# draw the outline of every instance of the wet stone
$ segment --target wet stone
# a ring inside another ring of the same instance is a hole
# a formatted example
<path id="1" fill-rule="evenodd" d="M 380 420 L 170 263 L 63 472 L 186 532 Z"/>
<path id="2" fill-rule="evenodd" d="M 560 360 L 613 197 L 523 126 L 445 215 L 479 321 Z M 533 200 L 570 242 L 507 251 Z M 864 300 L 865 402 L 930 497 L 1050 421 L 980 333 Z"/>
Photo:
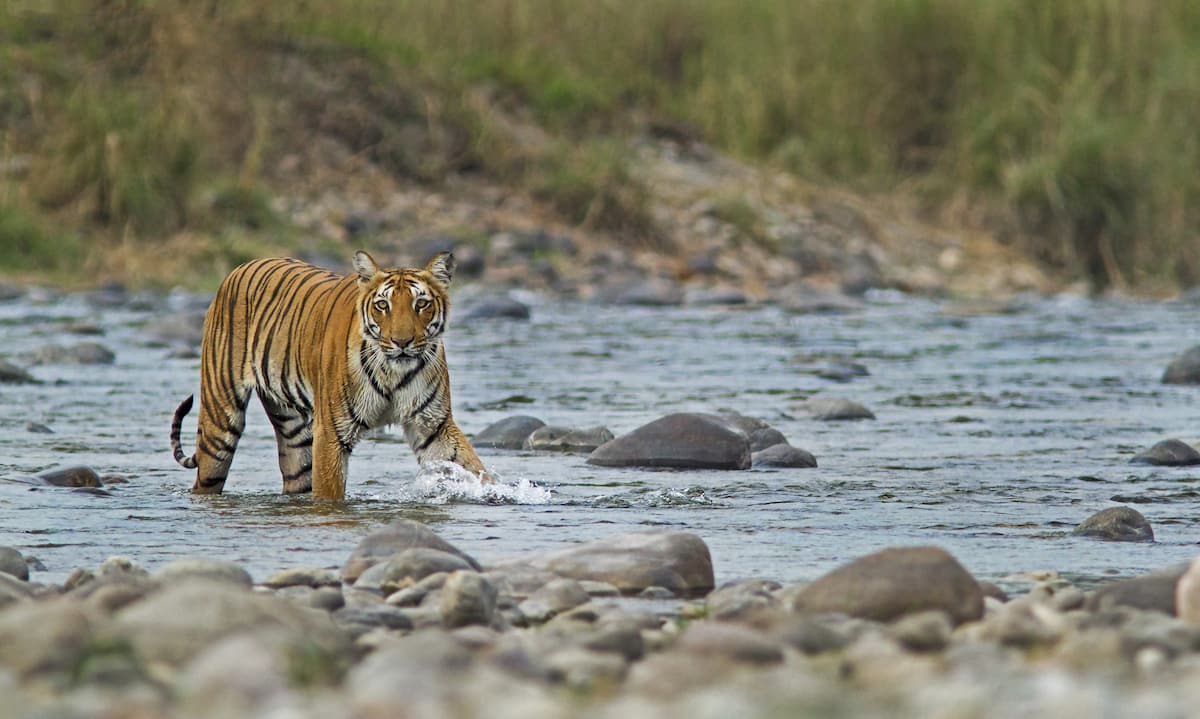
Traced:
<path id="1" fill-rule="evenodd" d="M 787 444 L 777 444 L 751 454 L 752 467 L 806 468 L 818 467 L 816 459 L 811 453 Z"/>
<path id="2" fill-rule="evenodd" d="M 333 612 L 334 621 L 340 627 L 353 634 L 360 635 L 377 628 L 381 628 L 389 630 L 409 630 L 413 628 L 414 624 L 409 614 L 402 610 L 385 604 L 367 606 L 356 606 L 344 605 Z"/>
<path id="3" fill-rule="evenodd" d="M 49 427 L 40 423 L 30 421 L 26 423 L 25 428 L 27 432 L 39 434 L 54 434 L 53 430 Z"/>
<path id="4" fill-rule="evenodd" d="M 388 594 L 411 585 L 433 574 L 476 569 L 471 563 L 459 555 L 435 549 L 419 547 L 405 550 L 394 555 L 385 562 L 376 565 L 364 571 L 354 584 L 356 588 L 379 589 Z"/>
<path id="5" fill-rule="evenodd" d="M 705 600 L 709 616 L 715 619 L 727 620 L 740 618 L 761 610 L 778 608 L 779 602 L 773 593 L 780 588 L 778 583 L 761 579 L 748 579 L 720 587 L 708 595 Z"/>
<path id="6" fill-rule="evenodd" d="M 721 657 L 743 663 L 761 665 L 779 663 L 783 661 L 782 645 L 777 641 L 758 631 L 742 625 L 716 622 L 701 622 L 688 627 L 676 642 L 673 651 L 710 657 Z"/>
<path id="7" fill-rule="evenodd" d="M 590 595 L 579 582 L 571 579 L 556 579 L 546 584 L 518 605 L 518 609 L 532 622 L 541 623 L 562 612 L 587 603 L 590 599 Z"/>
<path id="8" fill-rule="evenodd" d="M 99 475 L 91 467 L 81 466 L 75 466 L 62 469 L 49 471 L 38 474 L 37 477 L 45 484 L 53 486 L 80 488 L 78 487 L 97 488 L 103 486 Z"/>
<path id="9" fill-rule="evenodd" d="M 206 558 L 182 558 L 169 562 L 158 569 L 150 576 L 164 586 L 194 579 L 203 579 L 208 581 L 225 582 L 242 587 L 249 588 L 254 585 L 250 574 L 238 564 L 226 561 Z"/>
<path id="10" fill-rule="evenodd" d="M 1200 453 L 1190 445 L 1178 439 L 1169 439 L 1157 443 L 1150 448 L 1140 453 L 1130 460 L 1131 463 L 1164 466 L 1189 466 L 1200 464 Z"/>
<path id="11" fill-rule="evenodd" d="M 1115 541 L 1154 541 L 1154 535 L 1151 525 L 1141 513 L 1129 507 L 1112 507 L 1096 513 L 1086 519 L 1073 530 L 1072 534 Z"/>
<path id="12" fill-rule="evenodd" d="M 838 397 L 818 396 L 810 398 L 800 406 L 815 419 L 822 421 L 838 421 L 875 419 L 874 413 L 863 405 L 855 401 Z"/>
<path id="13" fill-rule="evenodd" d="M 1085 607 L 1092 611 L 1099 611 L 1116 607 L 1126 607 L 1159 612 L 1173 616 L 1176 614 L 1176 588 L 1187 567 L 1177 567 L 1172 569 L 1157 571 L 1126 579 L 1113 581 L 1099 587 L 1088 597 Z"/>
<path id="14" fill-rule="evenodd" d="M 3 359 L 0 359 L 0 384 L 36 384 L 40 382 L 25 370 Z"/>
<path id="15" fill-rule="evenodd" d="M 1200 384 L 1200 345 L 1189 349 L 1174 358 L 1168 365 L 1163 374 L 1162 382 L 1168 384 Z"/>
<path id="16" fill-rule="evenodd" d="M 550 451 L 574 453 L 589 453 L 615 437 L 608 428 L 601 426 L 586 428 L 573 428 L 547 425 L 535 429 L 525 440 L 523 449 L 535 451 Z"/>
<path id="17" fill-rule="evenodd" d="M 889 635 L 907 649 L 917 652 L 934 652 L 944 650 L 950 642 L 953 626 L 948 616 L 943 611 L 927 611 L 903 616 L 891 625 L 888 631 Z"/>
<path id="18" fill-rule="evenodd" d="M 517 449 L 522 449 L 527 438 L 536 430 L 546 425 L 543 421 L 534 417 L 522 415 L 518 415 L 504 418 L 490 425 L 472 437 L 472 444 L 478 448 Z"/>
<path id="19" fill-rule="evenodd" d="M 114 364 L 115 354 L 104 346 L 94 342 L 84 342 L 70 346 L 49 345 L 38 350 L 30 356 L 30 362 L 35 365 L 54 364 L 102 365 Z"/>
<path id="20" fill-rule="evenodd" d="M 268 587 L 277 588 L 296 586 L 320 587 L 325 586 L 340 586 L 341 582 L 335 570 L 323 568 L 296 568 L 278 571 L 269 576 L 262 584 Z"/>
<path id="21" fill-rule="evenodd" d="M 528 305 L 507 295 L 496 296 L 480 299 L 463 310 L 455 320 L 464 323 L 487 320 L 503 319 L 516 320 L 529 320 L 531 316 L 531 309 Z"/>
<path id="22" fill-rule="evenodd" d="M 448 577 L 442 589 L 439 603 L 442 625 L 447 628 L 455 628 L 475 624 L 487 625 L 491 623 L 495 613 L 498 593 L 496 587 L 481 574 L 471 571 L 456 571 Z"/>
<path id="23" fill-rule="evenodd" d="M 677 413 L 660 418 L 606 443 L 595 450 L 587 460 L 589 464 L 614 467 L 664 467 L 710 469 L 747 469 L 750 465 L 750 443 L 744 432 L 730 426 L 717 416 L 694 413 Z"/>

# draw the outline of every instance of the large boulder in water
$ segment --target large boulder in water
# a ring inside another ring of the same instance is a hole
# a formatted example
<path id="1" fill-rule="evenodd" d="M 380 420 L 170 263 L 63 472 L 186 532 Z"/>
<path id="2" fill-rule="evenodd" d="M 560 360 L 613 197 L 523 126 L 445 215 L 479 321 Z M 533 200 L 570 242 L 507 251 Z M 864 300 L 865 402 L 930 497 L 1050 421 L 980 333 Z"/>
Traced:
<path id="1" fill-rule="evenodd" d="M 1134 509 L 1122 506 L 1109 508 L 1096 513 L 1086 519 L 1073 530 L 1074 535 L 1092 537 L 1114 541 L 1154 541 L 1154 535 L 1151 525 L 1141 513 Z"/>
<path id="2" fill-rule="evenodd" d="M 979 619 L 983 613 L 983 594 L 977 581 L 946 551 L 936 546 L 889 548 L 857 559 L 815 580 L 796 595 L 792 609 L 806 613 L 835 613 L 884 622 L 909 614 L 930 610 L 944 611 L 956 624 Z"/>
<path id="3" fill-rule="evenodd" d="M 1200 384 L 1200 345 L 1189 349 L 1174 358 L 1168 365 L 1162 378 L 1162 383 L 1173 384 Z"/>
<path id="4" fill-rule="evenodd" d="M 683 597 L 707 593 L 715 586 L 711 555 L 705 542 L 694 534 L 678 532 L 651 532 L 629 533 L 544 553 L 502 564 L 494 568 L 502 574 L 527 567 L 580 581 L 586 580 L 606 582 L 615 586 L 624 594 L 633 594 L 654 586 L 663 587 Z"/>
<path id="5" fill-rule="evenodd" d="M 535 417 L 524 415 L 517 415 L 502 419 L 489 425 L 472 438 L 472 444 L 477 448 L 522 449 L 527 438 L 536 430 L 546 425 L 543 421 Z"/>
<path id="6" fill-rule="evenodd" d="M 654 467 L 728 469 L 748 469 L 751 464 L 750 444 L 746 434 L 716 416 L 696 413 L 677 413 L 660 418 L 600 446 L 587 459 L 588 464 L 615 467 Z"/>
<path id="7" fill-rule="evenodd" d="M 1145 464 L 1161 466 L 1188 466 L 1200 464 L 1200 453 L 1195 448 L 1179 439 L 1167 439 L 1159 442 L 1132 458 L 1130 462 L 1136 464 Z"/>
<path id="8" fill-rule="evenodd" d="M 465 560 L 472 569 L 479 570 L 479 564 L 472 558 L 440 537 L 424 524 L 409 519 L 398 519 L 386 526 L 367 535 L 352 552 L 342 569 L 342 580 L 351 585 L 368 568 L 380 562 L 389 560 L 395 555 L 410 549 L 424 548 L 433 549 L 455 555 Z"/>

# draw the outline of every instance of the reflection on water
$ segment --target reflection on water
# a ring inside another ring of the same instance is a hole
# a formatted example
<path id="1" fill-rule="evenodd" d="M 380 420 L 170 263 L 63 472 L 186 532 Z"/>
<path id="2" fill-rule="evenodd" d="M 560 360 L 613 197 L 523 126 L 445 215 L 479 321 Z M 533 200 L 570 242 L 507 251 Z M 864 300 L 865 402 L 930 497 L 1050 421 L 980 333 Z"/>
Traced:
<path id="1" fill-rule="evenodd" d="M 1167 436 L 1195 442 L 1198 389 L 1159 383 L 1166 361 L 1194 343 L 1195 306 L 1050 298 L 995 315 L 953 315 L 936 301 L 880 294 L 855 315 L 789 315 L 770 308 L 652 310 L 587 306 L 546 300 L 530 321 L 452 326 L 447 340 L 458 423 L 470 434 L 509 414 L 532 414 L 551 424 L 607 427 L 619 434 L 670 412 L 732 409 L 765 419 L 819 459 L 817 470 L 651 471 L 591 467 L 582 456 L 489 451 L 480 454 L 502 481 L 488 486 L 451 466 L 419 469 L 397 430 L 387 430 L 355 449 L 345 502 L 281 495 L 272 428 L 254 403 L 224 496 L 189 495 L 192 474 L 173 463 L 165 437 L 177 401 L 198 389 L 198 361 L 151 342 L 142 327 L 173 309 L 92 308 L 80 297 L 0 303 L 0 353 L 14 361 L 47 345 L 85 341 L 66 328 L 81 321 L 104 329 L 100 341 L 118 355 L 113 366 L 41 365 L 30 369 L 41 385 L 0 385 L 0 541 L 39 557 L 48 569 L 34 577 L 59 582 L 73 570 L 121 553 L 152 567 L 183 555 L 207 555 L 243 562 L 257 579 L 280 567 L 340 565 L 362 535 L 398 516 L 426 522 L 482 562 L 631 530 L 662 528 L 695 532 L 710 544 L 719 581 L 757 575 L 788 581 L 811 578 L 849 559 L 893 543 L 944 545 L 978 576 L 994 579 L 1019 571 L 1051 567 L 1083 579 L 1138 572 L 1189 559 L 1200 552 L 1200 470 L 1129 466 L 1131 455 Z M 1137 507 L 1154 525 L 1158 542 L 1132 545 L 1074 538 L 1069 531 L 1089 514 L 1119 502 Z M 871 407 L 878 420 L 845 424 L 815 422 L 798 405 L 817 393 L 848 397 Z M 35 473 L 80 464 L 129 480 L 91 493 L 36 484 Z M 861 364 L 868 375 L 813 372 L 813 365 Z"/>

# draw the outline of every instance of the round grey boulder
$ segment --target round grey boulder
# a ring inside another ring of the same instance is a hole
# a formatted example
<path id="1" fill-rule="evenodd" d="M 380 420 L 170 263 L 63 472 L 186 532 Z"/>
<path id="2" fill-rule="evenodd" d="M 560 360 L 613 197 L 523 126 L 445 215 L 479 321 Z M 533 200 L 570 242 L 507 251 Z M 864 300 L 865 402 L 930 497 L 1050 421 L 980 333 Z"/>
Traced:
<path id="1" fill-rule="evenodd" d="M 501 295 L 482 299 L 466 308 L 461 314 L 457 321 L 468 322 L 497 319 L 528 320 L 531 316 L 530 306 L 506 295 Z"/>
<path id="2" fill-rule="evenodd" d="M 809 584 L 794 597 L 793 610 L 806 613 L 840 613 L 855 617 L 886 622 L 908 614 L 929 610 L 943 610 L 955 624 L 979 619 L 983 613 L 983 596 L 977 581 L 946 551 L 936 546 L 889 548 L 857 559 L 832 571 Z"/>
<path id="3" fill-rule="evenodd" d="M 1168 365 L 1162 377 L 1162 382 L 1168 384 L 1200 384 L 1200 345 L 1191 348 L 1176 356 Z"/>
<path id="4" fill-rule="evenodd" d="M 177 584 L 187 580 L 203 579 L 208 581 L 223 582 L 249 589 L 253 584 L 251 576 L 241 565 L 228 561 L 197 557 L 176 559 L 164 565 L 151 574 L 151 578 L 165 586 Z"/>
<path id="5" fill-rule="evenodd" d="M 53 486 L 78 488 L 82 487 L 91 488 L 98 488 L 102 486 L 102 482 L 98 474 L 88 466 L 74 466 L 66 468 L 44 472 L 37 475 L 38 479 L 45 484 Z"/>
<path id="6" fill-rule="evenodd" d="M 808 452 L 785 443 L 781 443 L 753 453 L 751 457 L 753 467 L 806 468 L 817 467 L 817 462 L 814 456 Z"/>
<path id="7" fill-rule="evenodd" d="M 524 449 L 536 451 L 550 451 L 574 453 L 589 453 L 615 437 L 608 428 L 601 426 L 586 428 L 575 428 L 546 425 L 533 431 L 525 440 Z"/>
<path id="8" fill-rule="evenodd" d="M 1084 607 L 1092 611 L 1103 610 L 1120 606 L 1159 612 L 1173 616 L 1176 614 L 1176 591 L 1179 580 L 1184 574 L 1187 566 L 1183 565 L 1178 567 L 1111 582 L 1101 586 L 1088 596 Z"/>
<path id="9" fill-rule="evenodd" d="M 487 625 L 491 623 L 495 614 L 498 595 L 496 587 L 483 575 L 473 571 L 456 571 L 447 578 L 442 588 L 439 599 L 439 609 L 443 626 L 447 628 L 454 628 L 476 624 Z"/>
<path id="10" fill-rule="evenodd" d="M 341 570 L 342 580 L 351 585 L 368 567 L 390 559 L 394 555 L 408 549 L 421 548 L 428 548 L 450 553 L 462 558 L 473 569 L 479 570 L 479 564 L 468 555 L 444 540 L 422 523 L 406 519 L 397 519 L 390 524 L 367 535 L 354 549 Z"/>
<path id="11" fill-rule="evenodd" d="M 25 370 L 5 360 L 0 359 L 0 384 L 35 384 L 39 381 Z"/>
<path id="12" fill-rule="evenodd" d="M 442 572 L 478 569 L 465 558 L 458 554 L 425 547 L 416 547 L 399 552 L 387 560 L 369 568 L 360 575 L 354 584 L 356 588 L 381 589 L 385 593 L 390 593 L 419 581 L 428 576 Z"/>
<path id="13" fill-rule="evenodd" d="M 839 397 L 817 396 L 809 399 L 800 406 L 815 419 L 823 421 L 838 421 L 875 419 L 874 413 L 863 405 L 855 401 Z"/>
<path id="14" fill-rule="evenodd" d="M 20 551 L 14 548 L 5 546 L 0 546 L 0 572 L 7 574 L 23 581 L 28 581 L 29 577 L 29 571 L 28 566 L 24 557 Z"/>
<path id="15" fill-rule="evenodd" d="M 535 417 L 523 415 L 517 415 L 502 419 L 488 426 L 473 437 L 471 441 L 476 448 L 522 449 L 527 438 L 536 430 L 546 425 L 543 421 Z"/>
<path id="16" fill-rule="evenodd" d="M 751 465 L 749 440 L 744 432 L 730 426 L 716 416 L 694 413 L 678 413 L 665 416 L 601 445 L 587 459 L 588 464 L 613 467 L 661 467 L 707 469 L 747 469 Z"/>
<path id="17" fill-rule="evenodd" d="M 1122 506 L 1109 508 L 1096 513 L 1086 519 L 1073 530 L 1074 535 L 1098 538 L 1114 541 L 1154 541 L 1154 535 L 1151 525 L 1141 513 L 1134 509 Z"/>
<path id="18" fill-rule="evenodd" d="M 1144 464 L 1160 466 L 1189 466 L 1200 464 L 1200 453 L 1190 445 L 1178 439 L 1167 439 L 1159 442 L 1132 458 L 1130 462 L 1136 464 Z"/>

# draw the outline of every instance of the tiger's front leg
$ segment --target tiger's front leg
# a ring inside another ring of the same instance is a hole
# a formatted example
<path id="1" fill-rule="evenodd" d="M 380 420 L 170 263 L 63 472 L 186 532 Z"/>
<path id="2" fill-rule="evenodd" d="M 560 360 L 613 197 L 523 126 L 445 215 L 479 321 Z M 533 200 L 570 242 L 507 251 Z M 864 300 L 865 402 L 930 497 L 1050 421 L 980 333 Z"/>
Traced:
<path id="1" fill-rule="evenodd" d="M 486 482 L 492 481 L 492 477 L 486 473 L 485 467 L 468 440 L 451 418 L 447 416 L 443 421 L 431 428 L 424 425 L 418 420 L 410 421 L 404 428 L 406 438 L 422 466 L 432 461 L 447 461 L 458 464 L 471 473 L 481 477 Z"/>
<path id="2" fill-rule="evenodd" d="M 332 426 L 319 420 L 314 423 L 312 457 L 313 461 L 312 482 L 312 494 L 314 498 L 344 500 L 346 476 L 350 452 L 350 448 L 343 444 Z"/>

